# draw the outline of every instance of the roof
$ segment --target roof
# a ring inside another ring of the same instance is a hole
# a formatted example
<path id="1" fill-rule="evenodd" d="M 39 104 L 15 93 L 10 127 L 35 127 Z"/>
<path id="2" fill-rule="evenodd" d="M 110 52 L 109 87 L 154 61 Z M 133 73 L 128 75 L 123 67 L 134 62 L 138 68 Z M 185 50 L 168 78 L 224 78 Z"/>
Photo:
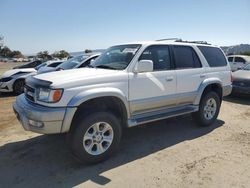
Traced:
<path id="1" fill-rule="evenodd" d="M 132 44 L 148 45 L 157 44 L 163 44 L 172 45 L 176 44 L 181 45 L 198 46 L 203 46 L 216 47 L 218 47 L 207 43 L 204 41 L 190 41 L 174 40 L 166 40 L 162 39 L 164 40 L 148 41 L 138 41 L 126 43 L 123 43 L 123 45 Z"/>

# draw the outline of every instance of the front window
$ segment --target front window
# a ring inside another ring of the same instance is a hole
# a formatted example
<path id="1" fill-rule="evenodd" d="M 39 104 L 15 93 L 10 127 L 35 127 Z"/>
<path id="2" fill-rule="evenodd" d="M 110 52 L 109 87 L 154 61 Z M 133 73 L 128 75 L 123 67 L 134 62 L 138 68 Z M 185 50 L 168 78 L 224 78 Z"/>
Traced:
<path id="1" fill-rule="evenodd" d="M 228 57 L 228 61 L 231 62 L 233 62 L 233 57 Z"/>
<path id="2" fill-rule="evenodd" d="M 71 69 L 75 67 L 81 63 L 87 58 L 90 56 L 85 55 L 81 55 L 79 56 L 78 56 L 71 58 L 68 60 L 64 62 L 58 66 L 56 68 L 60 69 L 65 70 Z"/>
<path id="3" fill-rule="evenodd" d="M 133 44 L 129 45 L 124 45 L 114 46 L 106 50 L 102 55 L 89 65 L 90 67 L 108 69 L 118 70 L 122 70 L 124 69 L 128 66 L 130 62 L 133 58 L 139 49 L 140 47 L 140 45 L 136 44 Z"/>
<path id="4" fill-rule="evenodd" d="M 151 60 L 153 63 L 153 69 L 154 71 L 169 70 L 171 69 L 171 60 L 170 56 L 169 47 L 164 45 L 154 45 L 149 47 L 148 47 L 142 54 L 139 59 L 140 60 Z"/>

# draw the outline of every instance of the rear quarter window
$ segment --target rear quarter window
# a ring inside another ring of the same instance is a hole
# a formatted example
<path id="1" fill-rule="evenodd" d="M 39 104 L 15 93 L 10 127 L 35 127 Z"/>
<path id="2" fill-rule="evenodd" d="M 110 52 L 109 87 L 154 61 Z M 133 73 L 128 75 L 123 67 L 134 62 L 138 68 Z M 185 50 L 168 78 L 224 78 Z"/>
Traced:
<path id="1" fill-rule="evenodd" d="M 62 63 L 63 62 L 57 62 L 53 63 L 51 63 L 51 64 L 47 66 L 49 67 L 56 67 Z"/>
<path id="2" fill-rule="evenodd" d="M 216 67 L 227 66 L 227 61 L 224 55 L 220 49 L 219 48 L 204 46 L 198 46 L 198 47 L 206 59 L 210 67 Z"/>
<path id="3" fill-rule="evenodd" d="M 235 57 L 235 62 L 245 63 L 246 62 L 243 58 L 239 57 Z"/>

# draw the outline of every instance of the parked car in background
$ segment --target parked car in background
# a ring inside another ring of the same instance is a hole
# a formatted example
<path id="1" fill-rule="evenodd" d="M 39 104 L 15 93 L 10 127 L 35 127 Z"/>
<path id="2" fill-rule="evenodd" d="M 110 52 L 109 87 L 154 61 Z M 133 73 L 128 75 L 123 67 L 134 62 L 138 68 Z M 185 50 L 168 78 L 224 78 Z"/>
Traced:
<path id="1" fill-rule="evenodd" d="M 63 62 L 59 61 L 48 61 L 41 64 L 35 68 L 27 68 L 13 69 L 5 72 L 0 79 L 0 92 L 13 92 L 17 94 L 20 94 L 24 92 L 25 79 L 30 76 L 36 75 L 37 71 L 39 68 L 46 67 L 53 67 L 58 65 Z"/>
<path id="2" fill-rule="evenodd" d="M 54 68 L 58 66 L 64 62 L 61 60 L 50 60 L 52 61 L 48 61 L 41 64 L 35 68 L 37 70 L 37 74 L 38 73 L 50 72 L 50 70 L 54 70 Z"/>
<path id="3" fill-rule="evenodd" d="M 238 70 L 242 68 L 247 64 L 250 63 L 250 56 L 240 55 L 229 55 L 231 56 L 227 56 L 227 58 L 230 64 L 231 70 L 234 71 Z"/>
<path id="4" fill-rule="evenodd" d="M 40 60 L 36 60 L 22 65 L 20 65 L 13 67 L 13 69 L 17 69 L 28 68 L 34 68 L 38 66 L 44 62 Z"/>
<path id="5" fill-rule="evenodd" d="M 49 72 L 65 70 L 76 68 L 86 67 L 87 66 L 97 58 L 100 54 L 94 54 L 90 55 L 83 54 L 85 55 L 79 55 L 71 58 L 59 65 L 55 67 L 48 67 L 45 69 L 39 69 L 37 73 L 39 74 Z"/>
<path id="6" fill-rule="evenodd" d="M 2 62 L 8 63 L 13 61 L 12 60 L 11 58 L 3 58 L 3 56 L 0 60 Z"/>
<path id="7" fill-rule="evenodd" d="M 233 75 L 233 90 L 232 94 L 234 95 L 241 94 L 250 95 L 250 64 L 248 64 L 240 70 L 234 72 Z"/>

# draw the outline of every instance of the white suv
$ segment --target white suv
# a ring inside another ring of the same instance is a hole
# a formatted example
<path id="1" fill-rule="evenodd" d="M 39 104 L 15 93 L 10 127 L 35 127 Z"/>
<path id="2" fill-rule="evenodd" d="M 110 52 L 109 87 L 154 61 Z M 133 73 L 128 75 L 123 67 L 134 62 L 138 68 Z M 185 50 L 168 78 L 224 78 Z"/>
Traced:
<path id="1" fill-rule="evenodd" d="M 206 44 L 184 42 L 156 41 L 139 42 L 114 46 L 108 49 L 87 68 L 48 73 L 35 76 L 26 80 L 25 94 L 18 96 L 13 106 L 16 113 L 25 130 L 46 134 L 67 133 L 69 144 L 72 152 L 80 161 L 94 163 L 107 159 L 118 147 L 122 134 L 122 128 L 131 127 L 158 120 L 188 113 L 192 113 L 194 120 L 203 126 L 211 125 L 217 118 L 223 96 L 230 94 L 232 89 L 230 67 L 225 56 L 220 48 Z"/>

